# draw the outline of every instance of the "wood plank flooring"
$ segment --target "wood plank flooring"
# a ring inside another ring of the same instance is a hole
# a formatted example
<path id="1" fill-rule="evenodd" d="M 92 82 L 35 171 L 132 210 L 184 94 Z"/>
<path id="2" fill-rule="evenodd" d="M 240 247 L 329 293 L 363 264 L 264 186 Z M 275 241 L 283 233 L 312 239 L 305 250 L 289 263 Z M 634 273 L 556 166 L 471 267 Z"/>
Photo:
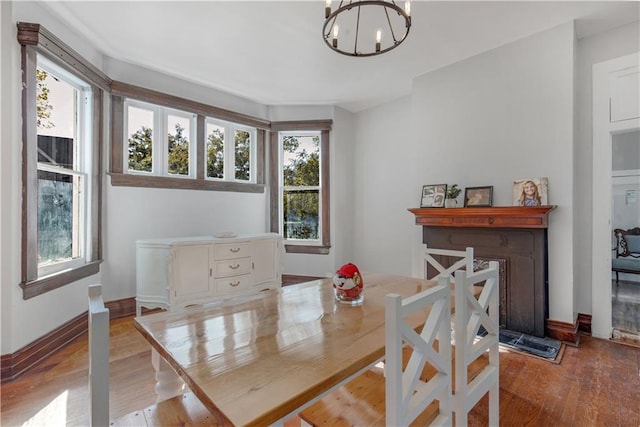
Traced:
<path id="1" fill-rule="evenodd" d="M 640 426 L 640 348 L 583 336 L 579 348 L 567 347 L 560 365 L 515 353 L 503 352 L 500 356 L 501 408 L 501 426 Z M 0 424 L 4 427 L 23 426 L 88 426 L 87 353 L 87 336 L 83 335 L 17 379 L 1 386 Z M 154 388 L 154 372 L 150 362 L 150 347 L 133 326 L 131 317 L 111 321 L 110 358 L 111 362 L 110 383 L 111 417 L 115 418 L 153 403 L 155 399 Z M 487 402 L 485 397 L 472 412 L 470 418 L 470 426 L 487 426 Z M 286 426 L 300 425 L 295 421 L 289 421 Z"/>

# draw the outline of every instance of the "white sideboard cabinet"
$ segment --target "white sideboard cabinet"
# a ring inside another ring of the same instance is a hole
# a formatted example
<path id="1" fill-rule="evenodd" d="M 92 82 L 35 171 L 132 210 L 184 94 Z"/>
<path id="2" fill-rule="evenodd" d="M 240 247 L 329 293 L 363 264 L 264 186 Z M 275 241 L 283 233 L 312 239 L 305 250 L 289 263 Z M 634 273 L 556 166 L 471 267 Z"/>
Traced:
<path id="1" fill-rule="evenodd" d="M 273 233 L 254 235 L 246 235 L 230 238 L 216 238 L 208 236 L 181 238 L 166 238 L 138 240 L 136 244 L 136 312 L 140 316 L 142 307 L 170 309 L 208 302 L 219 299 L 258 292 L 267 289 L 275 289 L 281 286 L 283 244 L 281 235 Z"/>

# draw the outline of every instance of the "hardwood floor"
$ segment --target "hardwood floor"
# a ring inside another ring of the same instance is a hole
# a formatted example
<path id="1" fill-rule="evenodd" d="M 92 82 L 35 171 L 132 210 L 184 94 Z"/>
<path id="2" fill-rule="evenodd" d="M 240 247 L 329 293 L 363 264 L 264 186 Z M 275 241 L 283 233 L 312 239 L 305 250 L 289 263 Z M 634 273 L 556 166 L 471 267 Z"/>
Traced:
<path id="1" fill-rule="evenodd" d="M 612 326 L 617 329 L 636 335 L 640 335 L 640 282 L 628 281 L 620 280 L 618 284 L 612 279 Z"/>
<path id="2" fill-rule="evenodd" d="M 500 402 L 501 425 L 560 426 L 640 426 L 640 348 L 583 336 L 579 348 L 567 347 L 560 365 L 518 354 L 505 352 L 500 354 Z M 87 353 L 87 336 L 83 335 L 17 379 L 1 386 L 0 425 L 5 427 L 22 426 L 88 426 Z M 150 347 L 133 326 L 131 317 L 111 321 L 110 358 L 111 362 L 110 381 L 111 417 L 115 418 L 154 403 L 154 372 L 150 362 Z M 471 413 L 470 426 L 482 426 L 487 424 L 486 397 Z M 286 426 L 299 425 L 293 419 Z"/>

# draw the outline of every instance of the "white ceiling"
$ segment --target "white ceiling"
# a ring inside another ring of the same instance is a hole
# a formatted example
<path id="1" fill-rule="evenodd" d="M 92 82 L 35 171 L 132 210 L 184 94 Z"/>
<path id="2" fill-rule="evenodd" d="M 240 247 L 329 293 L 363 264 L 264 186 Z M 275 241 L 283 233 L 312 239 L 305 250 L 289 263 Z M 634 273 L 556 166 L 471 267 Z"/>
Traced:
<path id="1" fill-rule="evenodd" d="M 376 57 L 358 58 L 341 55 L 330 50 L 323 42 L 324 0 L 307 1 L 128 1 L 124 2 L 96 1 L 44 2 L 45 6 L 107 56 L 155 70 L 243 97 L 267 105 L 337 105 L 354 112 L 408 94 L 414 77 L 512 41 L 575 19 L 578 37 L 585 37 L 639 20 L 640 2 L 550 1 L 412 1 L 412 26 L 407 41 L 392 51 Z"/>

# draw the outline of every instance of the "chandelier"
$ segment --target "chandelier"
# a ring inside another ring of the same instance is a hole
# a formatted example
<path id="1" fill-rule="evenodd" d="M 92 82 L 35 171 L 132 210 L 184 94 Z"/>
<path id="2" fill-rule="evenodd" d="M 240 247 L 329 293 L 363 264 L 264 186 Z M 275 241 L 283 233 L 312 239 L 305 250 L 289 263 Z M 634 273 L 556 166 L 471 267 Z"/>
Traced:
<path id="1" fill-rule="evenodd" d="M 325 20 L 323 28 L 323 40 L 333 50 L 344 55 L 361 57 L 378 55 L 390 51 L 402 43 L 406 38 L 411 26 L 410 1 L 405 1 L 404 8 L 398 6 L 394 0 L 361 0 L 339 1 L 338 8 L 332 11 L 332 0 L 326 0 L 325 9 Z"/>

